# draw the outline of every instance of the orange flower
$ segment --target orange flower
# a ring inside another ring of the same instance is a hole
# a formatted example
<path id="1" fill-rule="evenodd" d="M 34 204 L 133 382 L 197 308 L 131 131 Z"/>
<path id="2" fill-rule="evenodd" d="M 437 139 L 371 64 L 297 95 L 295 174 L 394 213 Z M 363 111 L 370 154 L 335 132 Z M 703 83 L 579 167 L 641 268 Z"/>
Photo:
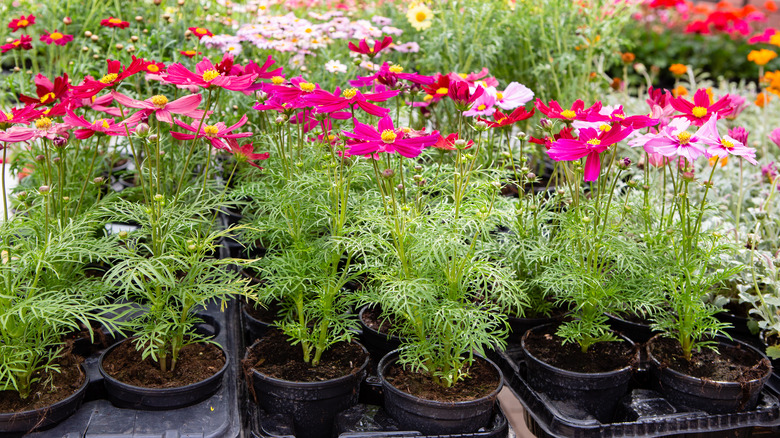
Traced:
<path id="1" fill-rule="evenodd" d="M 672 90 L 673 96 L 676 97 L 685 96 L 689 94 L 687 89 L 681 85 L 679 85 L 674 89 Z"/>
<path id="2" fill-rule="evenodd" d="M 626 52 L 621 54 L 621 59 L 623 63 L 628 64 L 634 62 L 636 58 L 634 54 L 630 52 Z"/>
<path id="3" fill-rule="evenodd" d="M 776 3 L 772 0 L 767 0 L 764 4 L 764 9 L 768 11 L 769 12 L 774 12 L 778 10 L 778 7 Z"/>
<path id="4" fill-rule="evenodd" d="M 709 163 L 710 167 L 714 166 L 715 164 L 718 160 L 718 156 L 714 156 L 710 158 L 709 159 Z M 723 167 L 727 164 L 728 160 L 728 156 L 726 156 L 720 159 L 720 163 L 721 167 Z"/>
<path id="5" fill-rule="evenodd" d="M 679 77 L 682 76 L 687 73 L 687 66 L 682 64 L 677 63 L 679 64 L 673 64 L 669 67 L 669 71 L 675 76 Z"/>
<path id="6" fill-rule="evenodd" d="M 758 107 L 763 108 L 767 102 L 768 103 L 771 99 L 771 97 L 765 93 L 760 93 L 757 97 L 755 103 Z"/>
<path id="7" fill-rule="evenodd" d="M 763 66 L 773 59 L 777 57 L 777 53 L 771 50 L 765 49 L 758 50 L 753 50 L 747 55 L 747 60 L 753 62 L 759 66 Z"/>
<path id="8" fill-rule="evenodd" d="M 777 33 L 777 32 L 771 36 L 769 40 L 769 43 L 776 46 L 780 46 L 780 33 Z"/>

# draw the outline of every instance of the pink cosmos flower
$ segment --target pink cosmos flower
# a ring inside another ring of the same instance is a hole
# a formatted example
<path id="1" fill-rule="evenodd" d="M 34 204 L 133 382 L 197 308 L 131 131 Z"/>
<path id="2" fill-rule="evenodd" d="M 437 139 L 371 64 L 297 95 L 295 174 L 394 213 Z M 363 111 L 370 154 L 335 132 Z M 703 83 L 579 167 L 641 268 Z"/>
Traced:
<path id="1" fill-rule="evenodd" d="M 484 93 L 472 102 L 473 103 L 469 109 L 463 112 L 463 115 L 468 117 L 479 116 L 489 116 L 496 112 L 495 104 L 496 102 L 496 97 L 489 93 Z"/>
<path id="2" fill-rule="evenodd" d="M 335 111 L 339 111 L 355 105 L 362 109 L 369 114 L 380 117 L 387 115 L 390 110 L 385 108 L 380 107 L 368 102 L 383 102 L 399 94 L 402 90 L 387 91 L 376 93 L 364 94 L 355 88 L 348 88 L 342 91 L 337 87 L 334 93 L 330 93 L 324 90 L 316 90 L 302 98 L 307 102 L 315 106 L 318 113 L 331 113 Z"/>
<path id="3" fill-rule="evenodd" d="M 488 88 L 488 92 L 494 95 L 496 99 L 496 106 L 504 110 L 511 110 L 525 105 L 533 99 L 534 93 L 525 86 L 516 82 L 511 82 L 504 91 L 497 91 L 494 87 Z"/>
<path id="4" fill-rule="evenodd" d="M 119 117 L 122 115 L 122 111 L 116 107 L 108 106 L 115 100 L 111 93 L 98 97 L 93 96 L 89 98 L 72 98 L 68 100 L 68 105 L 73 109 L 82 107 L 86 107 L 92 110 L 106 113 L 114 117 Z M 54 112 L 58 105 L 57 105 L 51 109 Z M 55 113 L 51 113 L 52 116 L 59 115 Z"/>
<path id="5" fill-rule="evenodd" d="M 373 58 L 378 55 L 381 51 L 391 45 L 393 40 L 391 36 L 387 36 L 380 40 L 375 40 L 373 47 L 369 47 L 369 46 L 365 38 L 360 41 L 358 45 L 356 45 L 352 42 L 349 42 L 348 46 L 349 50 L 357 53 L 364 54 Z"/>
<path id="6" fill-rule="evenodd" d="M 321 88 L 317 84 L 308 82 L 301 76 L 290 79 L 290 85 L 265 85 L 264 90 L 273 95 L 278 97 L 282 102 L 293 102 Z M 300 102 L 298 106 L 302 106 Z"/>
<path id="7" fill-rule="evenodd" d="M 600 158 L 600 154 L 608 149 L 612 145 L 618 143 L 624 139 L 632 132 L 632 128 L 624 128 L 617 125 L 608 130 L 604 131 L 591 128 L 587 128 L 580 130 L 578 139 L 566 139 L 562 138 L 554 141 L 548 153 L 553 160 L 558 161 L 573 161 L 587 156 L 584 169 L 584 181 L 596 181 L 600 174 L 601 165 Z"/>
<path id="8" fill-rule="evenodd" d="M 75 128 L 81 128 L 74 131 L 75 137 L 83 140 L 91 137 L 96 134 L 103 134 L 111 136 L 126 136 L 126 132 L 123 126 L 115 124 L 114 119 L 98 119 L 92 123 L 77 115 L 71 109 L 66 109 L 66 115 L 63 120 L 68 124 Z"/>
<path id="9" fill-rule="evenodd" d="M 236 133 L 231 132 L 247 123 L 247 116 L 243 115 L 237 123 L 228 128 L 223 122 L 219 122 L 213 125 L 206 125 L 200 126 L 200 131 L 197 130 L 201 122 L 197 122 L 192 125 L 187 124 L 179 120 L 175 120 L 175 124 L 188 131 L 196 134 L 190 134 L 171 131 L 171 136 L 180 140 L 191 140 L 197 138 L 206 138 L 216 149 L 228 150 L 222 139 L 239 138 L 252 137 L 252 132 Z"/>
<path id="10" fill-rule="evenodd" d="M 140 110 L 121 123 L 136 123 L 143 118 L 148 116 L 153 113 L 158 120 L 173 125 L 171 114 L 175 114 L 182 115 L 196 119 L 201 119 L 205 111 L 197 109 L 202 100 L 202 94 L 194 94 L 182 97 L 171 102 L 163 95 L 156 95 L 143 101 L 136 100 L 114 90 L 112 94 L 115 100 L 120 104 L 126 107 L 140 109 Z"/>
<path id="11" fill-rule="evenodd" d="M 5 53 L 12 50 L 28 50 L 32 49 L 32 38 L 28 35 L 22 35 L 20 38 L 12 40 L 12 41 L 4 45 L 0 46 L 0 53 Z"/>
<path id="12" fill-rule="evenodd" d="M 653 118 L 657 118 L 662 125 L 668 124 L 675 112 L 675 110 L 671 103 L 673 99 L 672 93 L 665 89 L 659 89 L 651 87 L 648 90 L 648 94 L 649 98 L 646 101 L 651 109 L 651 115 Z"/>
<path id="13" fill-rule="evenodd" d="M 19 127 L 13 127 L 4 131 L 0 131 L 0 149 L 3 149 L 3 144 L 8 143 L 15 143 L 29 140 L 35 136 L 35 131 L 34 129 Z"/>
<path id="14" fill-rule="evenodd" d="M 383 152 L 388 153 L 396 152 L 405 157 L 410 158 L 417 157 L 425 147 L 431 146 L 438 141 L 438 132 L 427 135 L 410 138 L 404 138 L 404 131 L 395 129 L 389 115 L 380 119 L 376 128 L 356 121 L 353 132 L 346 131 L 342 132 L 343 135 L 356 141 L 348 146 L 347 154 L 355 156 L 360 156 Z"/>
<path id="15" fill-rule="evenodd" d="M 413 83 L 425 85 L 432 84 L 435 79 L 431 76 L 426 76 L 415 73 L 403 73 L 403 67 L 385 61 L 376 74 L 369 76 L 357 76 L 357 79 L 349 82 L 349 84 L 355 87 L 362 87 L 371 85 L 375 83 L 391 88 L 395 88 L 399 80 L 406 80 Z"/>
<path id="16" fill-rule="evenodd" d="M 690 102 L 682 96 L 672 99 L 671 103 L 674 108 L 683 114 L 674 116 L 677 118 L 684 117 L 696 126 L 702 126 L 706 120 L 708 120 L 712 114 L 718 113 L 721 118 L 730 114 L 731 110 L 729 107 L 730 99 L 728 94 L 710 106 L 710 100 L 706 89 L 702 88 L 697 90 L 694 96 L 694 101 Z"/>
<path id="17" fill-rule="evenodd" d="M 54 44 L 64 46 L 69 42 L 73 40 L 73 35 L 67 35 L 62 33 L 55 29 L 53 32 L 44 31 L 42 35 L 40 36 L 40 40 L 48 45 Z"/>
<path id="18" fill-rule="evenodd" d="M 701 141 L 710 147 L 707 149 L 706 154 L 711 157 L 718 157 L 722 158 L 731 155 L 742 157 L 747 161 L 754 165 L 758 164 L 755 159 L 756 153 L 755 149 L 747 147 L 743 143 L 727 134 L 721 138 L 717 128 L 717 115 L 713 114 L 707 122 L 700 128 Z"/>
<path id="19" fill-rule="evenodd" d="M 292 102 L 284 101 L 278 96 L 273 96 L 260 103 L 255 104 L 252 108 L 259 111 L 264 111 L 271 110 L 276 111 L 282 113 L 288 113 L 295 109 L 300 108 L 298 99 Z"/>
<path id="20" fill-rule="evenodd" d="M 535 106 L 542 113 L 549 118 L 557 119 L 561 119 L 565 121 L 571 121 L 575 120 L 591 122 L 606 121 L 610 120 L 608 116 L 599 114 L 601 110 L 602 106 L 601 102 L 596 102 L 590 107 L 586 109 L 583 101 L 578 99 L 574 103 L 571 108 L 564 110 L 557 101 L 549 101 L 549 107 L 542 102 L 541 99 L 537 99 Z"/>
<path id="21" fill-rule="evenodd" d="M 485 89 L 480 86 L 472 91 L 467 82 L 459 81 L 450 81 L 448 87 L 448 95 L 455 103 L 457 108 L 462 111 L 468 110 L 475 101 L 485 93 Z"/>
<path id="22" fill-rule="evenodd" d="M 237 76 L 254 75 L 254 79 L 255 83 L 251 85 L 245 90 L 243 92 L 248 95 L 254 91 L 262 89 L 265 84 L 256 82 L 265 79 L 270 79 L 276 76 L 282 76 L 283 68 L 279 67 L 273 70 L 269 70 L 275 63 L 275 61 L 270 54 L 263 65 L 259 65 L 253 61 L 251 61 L 244 67 L 238 67 Z"/>
<path id="23" fill-rule="evenodd" d="M 36 18 L 34 15 L 30 14 L 26 17 L 22 14 L 18 19 L 16 18 L 12 19 L 8 26 L 12 31 L 12 33 L 16 32 L 17 30 L 25 28 L 35 23 Z"/>
<path id="24" fill-rule="evenodd" d="M 635 146 L 642 145 L 647 153 L 659 153 L 664 156 L 669 157 L 681 157 L 692 163 L 700 156 L 706 153 L 706 145 L 702 140 L 702 131 L 701 127 L 694 135 L 687 131 L 688 128 L 692 123 L 686 119 L 679 119 L 673 120 L 656 134 L 644 136 L 644 143 L 638 142 L 630 145 Z"/>
<path id="25" fill-rule="evenodd" d="M 769 139 L 779 147 L 780 147 L 780 128 L 776 128 L 768 135 Z"/>
<path id="26" fill-rule="evenodd" d="M 730 93 L 726 95 L 729 99 L 729 112 L 728 119 L 732 120 L 739 116 L 749 105 L 746 98 L 745 98 L 740 95 Z"/>
<path id="27" fill-rule="evenodd" d="M 0 111 L 0 130 L 4 125 L 17 124 L 27 124 L 40 117 L 43 113 L 42 111 L 35 109 L 36 105 L 27 105 L 21 109 L 13 108 L 8 112 Z"/>
<path id="28" fill-rule="evenodd" d="M 177 63 L 169 66 L 167 74 L 164 78 L 165 82 L 174 84 L 178 86 L 196 86 L 207 88 L 213 86 L 235 91 L 243 91 L 250 87 L 253 83 L 255 78 L 254 74 L 239 76 L 229 76 L 219 70 L 209 59 L 204 57 L 196 66 L 196 71 L 192 72 L 181 64 Z"/>

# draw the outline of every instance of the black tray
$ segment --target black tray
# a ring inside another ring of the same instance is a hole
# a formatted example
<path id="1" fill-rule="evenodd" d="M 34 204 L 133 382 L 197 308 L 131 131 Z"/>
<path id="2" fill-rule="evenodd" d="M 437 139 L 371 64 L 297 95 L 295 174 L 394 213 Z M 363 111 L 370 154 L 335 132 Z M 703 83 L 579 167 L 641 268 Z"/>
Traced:
<path id="1" fill-rule="evenodd" d="M 510 343 L 504 351 L 497 352 L 491 356 L 501 368 L 512 392 L 519 398 L 525 409 L 525 417 L 529 428 L 537 437 L 555 437 L 589 438 L 654 437 L 677 435 L 694 436 L 700 434 L 714 436 L 716 432 L 733 431 L 719 436 L 749 436 L 753 427 L 774 427 L 780 425 L 780 398 L 777 391 L 769 385 L 761 392 L 758 405 L 754 410 L 740 413 L 714 415 L 699 411 L 688 411 L 672 406 L 658 393 L 649 389 L 647 370 L 639 370 L 632 380 L 631 392 L 621 402 L 616 413 L 617 422 L 603 424 L 581 411 L 567 407 L 565 403 L 548 400 L 544 394 L 536 391 L 527 384 L 525 364 L 519 344 Z"/>
<path id="2" fill-rule="evenodd" d="M 232 299 L 222 312 L 219 303 L 211 305 L 202 312 L 204 319 L 216 333 L 214 340 L 225 348 L 231 359 L 220 389 L 210 398 L 200 403 L 180 409 L 161 411 L 151 411 L 115 408 L 106 398 L 102 377 L 98 370 L 98 360 L 100 352 L 91 355 L 85 359 L 84 365 L 90 380 L 84 404 L 75 414 L 50 429 L 23 435 L 28 438 L 213 438 L 232 438 L 240 436 L 242 427 L 239 415 L 239 385 L 238 372 L 240 340 L 239 303 Z"/>

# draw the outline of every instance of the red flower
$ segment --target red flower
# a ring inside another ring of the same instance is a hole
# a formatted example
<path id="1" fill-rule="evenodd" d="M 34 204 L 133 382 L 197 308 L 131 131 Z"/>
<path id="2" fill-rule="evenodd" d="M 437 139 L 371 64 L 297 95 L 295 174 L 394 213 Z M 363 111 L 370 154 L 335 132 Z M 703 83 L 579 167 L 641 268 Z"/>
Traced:
<path id="1" fill-rule="evenodd" d="M 578 99 L 574 103 L 570 109 L 563 110 L 557 101 L 549 101 L 549 107 L 544 104 L 541 99 L 537 99 L 535 107 L 549 118 L 560 119 L 567 121 L 577 120 L 590 122 L 605 121 L 609 121 L 609 116 L 599 115 L 602 106 L 601 102 L 597 102 L 589 108 L 585 109 L 583 101 Z"/>
<path id="2" fill-rule="evenodd" d="M 180 55 L 181 54 L 189 58 L 192 58 L 197 55 L 201 55 L 203 53 L 201 52 L 197 52 L 194 50 L 187 50 L 183 51 L 180 51 Z"/>
<path id="3" fill-rule="evenodd" d="M 448 95 L 455 103 L 459 110 L 467 110 L 473 102 L 483 94 L 485 90 L 483 87 L 479 86 L 472 93 L 468 83 L 461 81 L 450 81 L 448 89 Z"/>
<path id="4" fill-rule="evenodd" d="M 111 17 L 101 20 L 100 24 L 105 27 L 118 28 L 123 29 L 129 27 L 129 22 L 123 21 L 118 18 Z"/>
<path id="5" fill-rule="evenodd" d="M 23 35 L 18 39 L 16 39 L 9 43 L 4 45 L 0 46 L 0 52 L 5 53 L 11 50 L 30 50 L 32 47 L 32 38 L 28 35 Z"/>
<path id="6" fill-rule="evenodd" d="M 565 127 L 557 134 L 555 134 L 552 139 L 548 136 L 543 138 L 536 138 L 532 137 L 528 140 L 532 143 L 543 145 L 549 150 L 552 146 L 553 141 L 561 139 L 574 139 L 578 138 L 572 134 L 574 128 L 570 127 Z"/>
<path id="7" fill-rule="evenodd" d="M 188 29 L 200 40 L 202 37 L 207 36 L 213 36 L 212 32 L 205 28 L 199 27 L 189 27 Z"/>
<path id="8" fill-rule="evenodd" d="M 533 116 L 536 109 L 532 109 L 530 113 L 526 111 L 524 107 L 518 107 L 509 115 L 504 114 L 497 110 L 496 111 L 493 116 L 495 121 L 491 121 L 477 117 L 477 120 L 484 122 L 491 128 L 498 128 L 511 125 L 519 121 L 525 120 Z"/>
<path id="9" fill-rule="evenodd" d="M 90 77 L 85 77 L 84 81 L 80 85 L 71 87 L 74 92 L 74 97 L 88 98 L 93 96 L 105 89 L 113 87 L 119 84 L 123 80 L 139 72 L 144 70 L 149 63 L 141 58 L 132 57 L 132 62 L 126 69 L 118 60 L 107 60 L 107 74 L 103 76 L 100 80 L 95 80 Z"/>
<path id="10" fill-rule="evenodd" d="M 81 128 L 74 131 L 76 138 L 81 139 L 89 138 L 96 134 L 103 134 L 113 136 L 126 136 L 125 128 L 120 125 L 115 124 L 113 118 L 109 119 L 97 119 L 95 122 L 91 123 L 82 117 L 78 116 L 71 110 L 67 108 L 66 112 L 67 114 L 62 121 L 69 124 L 75 128 L 77 127 Z"/>
<path id="11" fill-rule="evenodd" d="M 309 94 L 320 88 L 318 84 L 308 82 L 301 76 L 290 79 L 290 85 L 265 85 L 264 90 L 283 101 L 292 103 L 296 100 Z M 298 103 L 298 107 L 303 106 Z"/>
<path id="12" fill-rule="evenodd" d="M 716 102 L 710 105 L 710 99 L 706 89 L 702 88 L 696 91 L 693 103 L 689 102 L 682 96 L 672 99 L 671 102 L 672 107 L 683 114 L 674 116 L 675 118 L 680 117 L 685 117 L 692 123 L 697 126 L 702 126 L 709 118 L 712 114 L 717 112 L 719 119 L 729 115 L 733 109 L 729 106 L 730 102 L 730 97 L 726 95 Z"/>
<path id="13" fill-rule="evenodd" d="M 259 169 L 263 169 L 262 167 L 252 161 L 259 160 L 265 160 L 269 158 L 270 154 L 268 153 L 260 153 L 258 154 L 254 153 L 253 143 L 249 143 L 239 146 L 237 140 L 233 138 L 226 138 L 229 150 L 234 156 L 237 162 L 245 162 Z"/>
<path id="14" fill-rule="evenodd" d="M 379 52 L 388 47 L 393 42 L 392 37 L 387 36 L 380 40 L 374 40 L 374 47 L 369 47 L 367 42 L 365 38 L 361 40 L 357 46 L 353 42 L 349 42 L 348 46 L 350 51 L 367 55 L 373 58 L 373 57 L 377 56 Z"/>
<path id="15" fill-rule="evenodd" d="M 162 73 L 166 71 L 166 67 L 164 63 L 160 62 L 150 61 L 144 66 L 143 70 L 149 73 L 153 74 L 157 74 Z"/>
<path id="16" fill-rule="evenodd" d="M 396 64 L 391 65 L 389 62 L 385 62 L 376 74 L 364 77 L 358 76 L 356 80 L 349 81 L 349 84 L 356 87 L 362 87 L 372 85 L 375 81 L 379 84 L 384 85 L 390 88 L 395 88 L 399 80 L 407 80 L 413 83 L 420 84 L 432 84 L 434 81 L 434 77 L 421 75 L 417 73 L 403 73 L 403 67 Z"/>
<path id="17" fill-rule="evenodd" d="M 459 140 L 459 133 L 452 133 L 446 137 L 440 135 L 436 143 L 431 146 L 439 149 L 450 150 L 456 150 L 455 141 Z M 473 142 L 474 141 L 470 140 L 464 145 L 464 149 L 467 149 L 473 146 Z"/>
<path id="18" fill-rule="evenodd" d="M 342 91 L 337 87 L 334 94 L 320 89 L 303 97 L 304 100 L 314 105 L 319 113 L 330 113 L 345 109 L 351 106 L 356 105 L 369 114 L 380 117 L 387 115 L 390 110 L 370 103 L 367 101 L 379 102 L 383 102 L 399 94 L 402 90 L 387 91 L 376 93 L 364 94 L 355 88 L 349 88 Z"/>
<path id="19" fill-rule="evenodd" d="M 189 140 L 197 138 L 206 138 L 216 148 L 226 150 L 227 148 L 221 139 L 250 137 L 254 134 L 250 132 L 238 133 L 231 133 L 231 132 L 247 123 L 247 116 L 243 115 L 237 123 L 228 128 L 224 123 L 220 122 L 213 125 L 203 125 L 198 121 L 191 126 L 176 119 L 175 124 L 195 134 L 190 134 L 171 131 L 171 136 L 180 140 Z M 200 131 L 197 130 L 200 125 Z"/>
<path id="20" fill-rule="evenodd" d="M 13 19 L 7 26 L 12 29 L 12 33 L 20 29 L 25 28 L 35 23 L 35 16 L 31 14 L 26 17 L 22 16 L 17 19 Z"/>
<path id="21" fill-rule="evenodd" d="M 414 102 L 412 106 L 427 106 L 433 103 L 437 102 L 443 98 L 448 96 L 449 87 L 451 80 L 449 76 L 438 73 L 434 77 L 434 82 L 429 85 L 423 85 L 422 88 L 426 94 L 422 102 Z"/>
<path id="22" fill-rule="evenodd" d="M 67 95 L 69 86 L 67 73 L 64 73 L 63 76 L 55 77 L 53 83 L 46 77 L 39 73 L 35 78 L 36 90 L 37 98 L 20 94 L 19 99 L 23 102 L 29 104 L 49 105 L 62 98 Z"/>
<path id="23" fill-rule="evenodd" d="M 43 112 L 39 110 L 35 109 L 35 105 L 28 105 L 20 109 L 14 108 L 9 112 L 0 111 L 0 128 L 7 125 L 14 124 L 28 124 L 41 116 Z"/>
<path id="24" fill-rule="evenodd" d="M 40 41 L 44 42 L 48 45 L 54 44 L 64 46 L 69 42 L 73 40 L 73 35 L 67 35 L 62 33 L 55 29 L 55 31 L 50 33 L 46 30 L 40 37 Z"/>

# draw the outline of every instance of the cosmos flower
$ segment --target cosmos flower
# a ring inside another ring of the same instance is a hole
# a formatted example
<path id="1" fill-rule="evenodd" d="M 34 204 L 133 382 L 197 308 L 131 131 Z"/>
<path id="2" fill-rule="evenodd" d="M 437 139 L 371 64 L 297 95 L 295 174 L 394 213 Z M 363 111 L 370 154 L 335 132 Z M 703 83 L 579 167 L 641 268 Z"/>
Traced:
<path id="1" fill-rule="evenodd" d="M 189 58 L 192 58 L 197 55 L 201 55 L 202 53 L 203 52 L 198 52 L 195 50 L 189 49 L 191 50 L 186 50 L 178 52 L 180 53 L 180 54 Z"/>
<path id="2" fill-rule="evenodd" d="M 121 19 L 110 16 L 109 18 L 101 20 L 100 24 L 105 27 L 125 29 L 125 28 L 129 27 L 130 23 L 126 21 L 121 20 Z"/>
<path id="3" fill-rule="evenodd" d="M 356 80 L 349 81 L 350 85 L 357 87 L 362 87 L 371 85 L 375 83 L 391 88 L 395 88 L 399 80 L 406 80 L 415 84 L 428 85 L 434 83 L 434 78 L 430 76 L 426 76 L 415 73 L 404 73 L 404 68 L 397 64 L 391 64 L 386 61 L 374 75 L 362 77 L 358 76 Z"/>
<path id="4" fill-rule="evenodd" d="M 63 121 L 75 128 L 79 128 L 74 131 L 75 137 L 83 140 L 91 137 L 96 134 L 102 134 L 112 136 L 126 136 L 125 127 L 114 123 L 114 118 L 106 119 L 98 119 L 91 123 L 84 118 L 77 115 L 70 109 L 66 109 L 66 114 Z"/>
<path id="5" fill-rule="evenodd" d="M 228 127 L 223 122 L 219 122 L 213 125 L 206 125 L 200 126 L 201 122 L 197 122 L 192 125 L 187 124 L 179 120 L 175 120 L 176 125 L 195 134 L 191 134 L 171 131 L 171 136 L 176 139 L 183 140 L 191 140 L 197 138 L 206 138 L 215 148 L 224 150 L 228 149 L 223 140 L 250 137 L 254 134 L 250 132 L 236 133 L 231 132 L 247 123 L 247 116 L 243 115 L 237 123 Z"/>
<path id="6" fill-rule="evenodd" d="M 713 114 L 707 122 L 700 128 L 701 141 L 709 146 L 705 154 L 711 157 L 718 157 L 722 158 L 730 155 L 739 156 L 754 165 L 758 164 L 755 158 L 756 154 L 756 150 L 748 147 L 742 142 L 727 134 L 721 138 L 717 128 L 717 115 Z"/>
<path id="7" fill-rule="evenodd" d="M 28 50 L 32 49 L 32 38 L 28 35 L 22 35 L 21 37 L 10 42 L 4 45 L 0 46 L 0 53 L 5 53 L 11 50 Z"/>
<path id="8" fill-rule="evenodd" d="M 457 149 L 455 143 L 459 138 L 459 133 L 452 133 L 445 137 L 439 134 L 437 142 L 431 146 L 439 149 L 448 150 L 452 151 Z M 464 144 L 462 148 L 466 149 L 473 147 L 473 140 L 470 140 Z"/>
<path id="9" fill-rule="evenodd" d="M 606 121 L 610 120 L 608 116 L 599 114 L 602 107 L 601 102 L 596 102 L 590 107 L 586 109 L 583 101 L 578 99 L 574 103 L 571 108 L 564 110 L 557 101 L 549 101 L 549 107 L 542 102 L 541 99 L 537 99 L 535 106 L 541 112 L 549 118 L 556 119 L 561 119 L 565 121 L 571 121 L 575 120 L 591 122 Z"/>
<path id="10" fill-rule="evenodd" d="M 329 60 L 324 67 L 325 70 L 331 73 L 346 73 L 347 69 L 346 65 L 336 60 Z"/>
<path id="11" fill-rule="evenodd" d="M 498 91 L 493 87 L 488 87 L 488 92 L 494 95 L 496 99 L 496 106 L 504 110 L 511 110 L 521 106 L 523 106 L 533 99 L 534 93 L 525 86 L 516 82 L 511 82 L 504 91 Z"/>
<path id="12" fill-rule="evenodd" d="M 668 125 L 664 127 L 656 134 L 648 134 L 629 142 L 629 146 L 643 146 L 646 152 L 651 153 L 658 153 L 666 157 L 681 157 L 692 163 L 699 157 L 706 153 L 706 145 L 703 140 L 701 127 L 694 135 L 687 131 L 688 128 L 692 123 L 686 119 L 678 118 L 672 120 Z"/>
<path id="13" fill-rule="evenodd" d="M 34 129 L 18 127 L 14 127 L 4 131 L 0 131 L 0 149 L 3 149 L 4 143 L 15 143 L 29 140 L 35 137 L 36 133 Z"/>
<path id="14" fill-rule="evenodd" d="M 587 156 L 584 168 L 584 182 L 593 181 L 597 180 L 600 174 L 601 167 L 600 154 L 610 148 L 610 146 L 619 142 L 626 138 L 633 130 L 629 128 L 625 128 L 616 126 L 607 131 L 603 131 L 591 128 L 587 128 L 580 130 L 578 139 L 559 139 L 554 141 L 551 147 L 548 151 L 549 156 L 556 161 L 576 161 Z"/>
<path id="15" fill-rule="evenodd" d="M 37 105 L 27 105 L 22 108 L 13 108 L 8 112 L 0 111 L 0 129 L 2 129 L 13 124 L 28 124 L 42 115 L 43 112 L 35 108 Z"/>
<path id="16" fill-rule="evenodd" d="M 383 102 L 400 94 L 401 90 L 387 91 L 376 93 L 363 94 L 357 88 L 347 88 L 342 91 L 337 87 L 334 93 L 330 93 L 324 90 L 318 89 L 302 98 L 307 102 L 315 106 L 318 112 L 323 113 L 330 113 L 342 110 L 355 105 L 369 114 L 380 117 L 387 115 L 390 110 L 385 108 L 380 107 L 369 102 Z"/>
<path id="17" fill-rule="evenodd" d="M 22 94 L 19 97 L 20 101 L 28 104 L 51 105 L 56 101 L 63 98 L 68 94 L 69 84 L 67 73 L 65 73 L 61 76 L 55 77 L 53 83 L 45 76 L 39 73 L 34 80 L 36 87 L 36 91 L 37 97 L 33 97 Z"/>
<path id="18" fill-rule="evenodd" d="M 189 27 L 188 30 L 192 32 L 199 40 L 206 36 L 210 37 L 213 36 L 213 33 L 207 29 L 202 27 Z"/>
<path id="19" fill-rule="evenodd" d="M 227 144 L 228 146 L 226 150 L 231 153 L 232 153 L 237 162 L 241 163 L 245 162 L 259 169 L 264 169 L 253 161 L 260 160 L 265 160 L 269 158 L 270 154 L 268 153 L 254 153 L 253 143 L 249 143 L 239 146 L 238 141 L 234 138 L 226 138 Z"/>
<path id="20" fill-rule="evenodd" d="M 488 116 L 493 114 L 496 110 L 495 106 L 496 100 L 495 96 L 483 92 L 480 96 L 475 99 L 468 110 L 464 111 L 463 115 L 468 117 L 479 116 Z M 480 86 L 478 89 L 482 89 Z"/>
<path id="21" fill-rule="evenodd" d="M 387 48 L 391 44 L 393 40 L 391 36 L 387 36 L 380 40 L 375 40 L 373 47 L 369 47 L 369 46 L 365 38 L 360 41 L 358 45 L 356 45 L 349 41 L 348 47 L 350 51 L 355 52 L 360 54 L 364 54 L 373 58 L 379 54 L 383 49 Z"/>
<path id="22" fill-rule="evenodd" d="M 693 102 L 689 101 L 683 97 L 678 97 L 671 100 L 671 105 L 678 111 L 683 114 L 676 115 L 675 118 L 684 117 L 690 122 L 697 126 L 702 126 L 706 120 L 710 118 L 712 114 L 717 113 L 720 118 L 724 117 L 730 114 L 733 109 L 729 106 L 730 102 L 729 94 L 723 97 L 715 103 L 710 104 L 710 98 L 706 89 L 702 88 L 696 91 Z"/>
<path id="23" fill-rule="evenodd" d="M 42 35 L 40 36 L 40 40 L 48 45 L 54 44 L 64 46 L 69 42 L 73 40 L 73 35 L 67 35 L 62 33 L 55 29 L 53 32 L 44 31 Z"/>
<path id="24" fill-rule="evenodd" d="M 213 86 L 235 91 L 242 91 L 248 88 L 254 81 L 255 75 L 251 74 L 242 76 L 229 76 L 219 70 L 209 59 L 204 57 L 196 66 L 196 71 L 192 72 L 181 64 L 177 63 L 173 64 L 168 67 L 168 73 L 165 77 L 165 82 L 171 83 L 180 86 L 199 86 L 205 88 Z"/>
<path id="25" fill-rule="evenodd" d="M 533 108 L 529 114 L 524 107 L 517 107 L 512 113 L 508 115 L 496 110 L 493 116 L 495 121 L 491 121 L 477 117 L 477 120 L 484 122 L 491 128 L 499 128 L 511 125 L 520 121 L 525 120 L 533 116 L 535 112 Z"/>
<path id="26" fill-rule="evenodd" d="M 205 111 L 197 109 L 202 100 L 202 94 L 193 94 L 182 97 L 173 101 L 169 101 L 165 95 L 155 95 L 148 99 L 142 101 L 136 100 L 114 90 L 111 94 L 118 103 L 126 107 L 140 109 L 140 110 L 121 123 L 136 123 L 153 113 L 158 120 L 169 124 L 173 124 L 171 114 L 175 114 L 182 115 L 196 119 L 201 119 Z"/>
<path id="27" fill-rule="evenodd" d="M 403 130 L 395 129 L 389 115 L 380 119 L 376 128 L 356 121 L 353 132 L 345 131 L 341 134 L 356 141 L 348 145 L 347 153 L 351 155 L 362 156 L 377 153 L 398 153 L 403 156 L 409 158 L 417 157 L 425 147 L 431 146 L 438 141 L 438 132 L 422 136 L 405 139 Z"/>
<path id="28" fill-rule="evenodd" d="M 36 16 L 29 14 L 26 18 L 23 14 L 19 19 L 12 19 L 8 26 L 12 31 L 12 33 L 17 31 L 17 30 L 25 28 L 35 23 Z"/>
<path id="29" fill-rule="evenodd" d="M 142 59 L 132 56 L 132 63 L 125 68 L 118 60 L 107 60 L 107 73 L 99 81 L 87 76 L 80 85 L 71 87 L 74 97 L 86 98 L 94 96 L 102 90 L 116 86 L 125 79 L 143 70 L 148 62 Z"/>

